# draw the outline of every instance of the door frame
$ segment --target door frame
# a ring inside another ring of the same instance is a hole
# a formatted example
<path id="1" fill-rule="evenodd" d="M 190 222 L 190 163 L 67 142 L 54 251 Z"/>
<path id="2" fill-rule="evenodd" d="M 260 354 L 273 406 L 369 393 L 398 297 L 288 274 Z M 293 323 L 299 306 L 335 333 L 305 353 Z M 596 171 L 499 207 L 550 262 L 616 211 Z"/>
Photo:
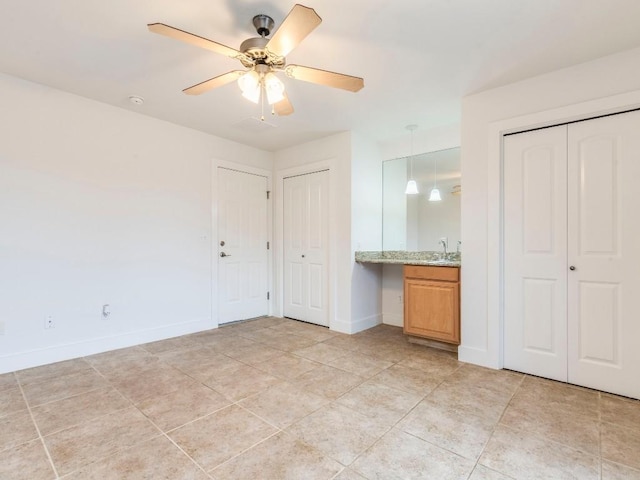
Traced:
<path id="1" fill-rule="evenodd" d="M 335 327 L 336 318 L 335 311 L 336 300 L 333 286 L 337 284 L 336 245 L 336 240 L 332 232 L 331 219 L 336 218 L 337 204 L 337 197 L 336 184 L 334 176 L 336 158 L 324 160 L 276 171 L 275 194 L 275 214 L 274 223 L 276 248 L 274 250 L 275 277 L 276 295 L 272 295 L 272 300 L 276 300 L 274 314 L 278 316 L 283 316 L 284 296 L 284 197 L 283 193 L 284 179 L 288 177 L 303 175 L 321 171 L 328 170 L 329 178 L 329 218 L 327 235 L 329 239 L 327 256 L 328 260 L 327 270 L 328 314 L 329 328 Z"/>
<path id="2" fill-rule="evenodd" d="M 211 315 L 212 323 L 211 328 L 219 328 L 218 283 L 218 218 L 219 214 L 218 209 L 218 168 L 224 168 L 248 174 L 263 176 L 267 178 L 267 189 L 271 194 L 267 202 L 267 237 L 271 247 L 267 253 L 267 288 L 271 294 L 268 304 L 268 315 L 272 315 L 274 311 L 275 299 L 274 288 L 274 277 L 273 260 L 274 256 L 273 225 L 273 174 L 271 170 L 263 169 L 225 160 L 213 159 L 211 163 L 211 231 L 210 245 L 211 251 Z"/>
<path id="3" fill-rule="evenodd" d="M 504 341 L 504 286 L 503 177 L 503 135 L 509 134 L 612 114 L 621 113 L 628 110 L 640 108 L 640 90 L 615 95 L 489 123 L 488 134 L 487 180 L 487 285 L 486 336 L 483 348 L 465 346 L 465 336 L 464 313 L 461 320 L 462 342 L 459 348 L 459 354 L 464 361 L 499 369 L 504 367 L 503 355 Z M 464 308 L 465 293 L 464 284 L 464 269 L 462 269 L 462 300 Z M 478 341 L 469 341 L 473 344 Z"/>

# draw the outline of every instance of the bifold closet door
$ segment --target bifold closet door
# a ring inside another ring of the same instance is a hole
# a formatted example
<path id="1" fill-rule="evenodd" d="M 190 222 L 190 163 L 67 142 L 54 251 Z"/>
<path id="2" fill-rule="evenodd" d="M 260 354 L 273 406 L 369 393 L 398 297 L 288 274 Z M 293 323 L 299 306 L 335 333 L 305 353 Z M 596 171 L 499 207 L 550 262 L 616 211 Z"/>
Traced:
<path id="1" fill-rule="evenodd" d="M 568 198 L 569 202 L 568 235 L 569 266 L 575 269 L 569 271 L 568 292 L 568 382 L 640 399 L 640 187 L 640 111 L 635 111 L 568 125 Z"/>
<path id="2" fill-rule="evenodd" d="M 567 382 L 567 190 L 566 125 L 504 137 L 504 367 L 511 369 Z"/>
<path id="3" fill-rule="evenodd" d="M 640 399 L 640 188 L 640 112 L 635 111 L 504 137 L 504 364 L 507 368 Z"/>

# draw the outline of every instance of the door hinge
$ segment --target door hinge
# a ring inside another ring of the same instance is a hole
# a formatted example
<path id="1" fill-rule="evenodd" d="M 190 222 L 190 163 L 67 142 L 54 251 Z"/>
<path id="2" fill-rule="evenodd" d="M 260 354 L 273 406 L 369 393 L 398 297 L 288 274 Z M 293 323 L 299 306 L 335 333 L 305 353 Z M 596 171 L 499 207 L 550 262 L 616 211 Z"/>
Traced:
<path id="1" fill-rule="evenodd" d="M 270 243 L 271 242 L 267 241 L 267 250 L 271 249 L 270 248 Z"/>
<path id="2" fill-rule="evenodd" d="M 270 198 L 270 191 L 268 191 L 266 192 L 267 196 L 268 201 Z"/>
<path id="3" fill-rule="evenodd" d="M 270 300 L 270 292 L 267 292 L 267 300 Z"/>

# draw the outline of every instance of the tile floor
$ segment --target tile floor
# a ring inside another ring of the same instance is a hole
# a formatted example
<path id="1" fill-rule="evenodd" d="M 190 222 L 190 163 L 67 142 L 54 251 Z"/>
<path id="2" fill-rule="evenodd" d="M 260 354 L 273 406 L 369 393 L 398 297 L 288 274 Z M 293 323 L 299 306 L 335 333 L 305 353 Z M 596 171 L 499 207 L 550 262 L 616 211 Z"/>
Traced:
<path id="1" fill-rule="evenodd" d="M 640 402 L 507 371 L 494 371 L 458 362 L 451 354 L 408 343 L 398 327 L 380 326 L 353 336 L 337 334 L 320 327 L 278 318 L 263 318 L 195 334 L 17 372 L 0 375 L 0 480 L 79 479 L 167 479 L 171 480 L 278 479 L 438 479 L 493 480 L 516 479 L 640 479 Z"/>

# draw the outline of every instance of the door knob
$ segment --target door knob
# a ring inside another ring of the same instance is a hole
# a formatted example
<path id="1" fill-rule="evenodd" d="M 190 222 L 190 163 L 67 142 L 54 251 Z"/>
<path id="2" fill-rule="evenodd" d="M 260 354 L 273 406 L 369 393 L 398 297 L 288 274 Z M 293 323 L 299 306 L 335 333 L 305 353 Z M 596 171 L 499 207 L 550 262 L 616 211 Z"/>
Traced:
<path id="1" fill-rule="evenodd" d="M 576 267 L 572 265 L 573 266 L 571 266 L 568 268 L 572 271 L 576 270 Z"/>
<path id="2" fill-rule="evenodd" d="M 220 246 L 224 246 L 225 245 L 225 241 L 221 240 L 223 241 L 220 241 Z"/>
<path id="3" fill-rule="evenodd" d="M 302 258 L 306 258 L 305 257 L 304 253 L 303 255 L 301 255 Z"/>
<path id="4" fill-rule="evenodd" d="M 224 252 L 221 252 L 220 255 L 220 257 L 229 257 L 232 255 L 228 255 Z"/>

